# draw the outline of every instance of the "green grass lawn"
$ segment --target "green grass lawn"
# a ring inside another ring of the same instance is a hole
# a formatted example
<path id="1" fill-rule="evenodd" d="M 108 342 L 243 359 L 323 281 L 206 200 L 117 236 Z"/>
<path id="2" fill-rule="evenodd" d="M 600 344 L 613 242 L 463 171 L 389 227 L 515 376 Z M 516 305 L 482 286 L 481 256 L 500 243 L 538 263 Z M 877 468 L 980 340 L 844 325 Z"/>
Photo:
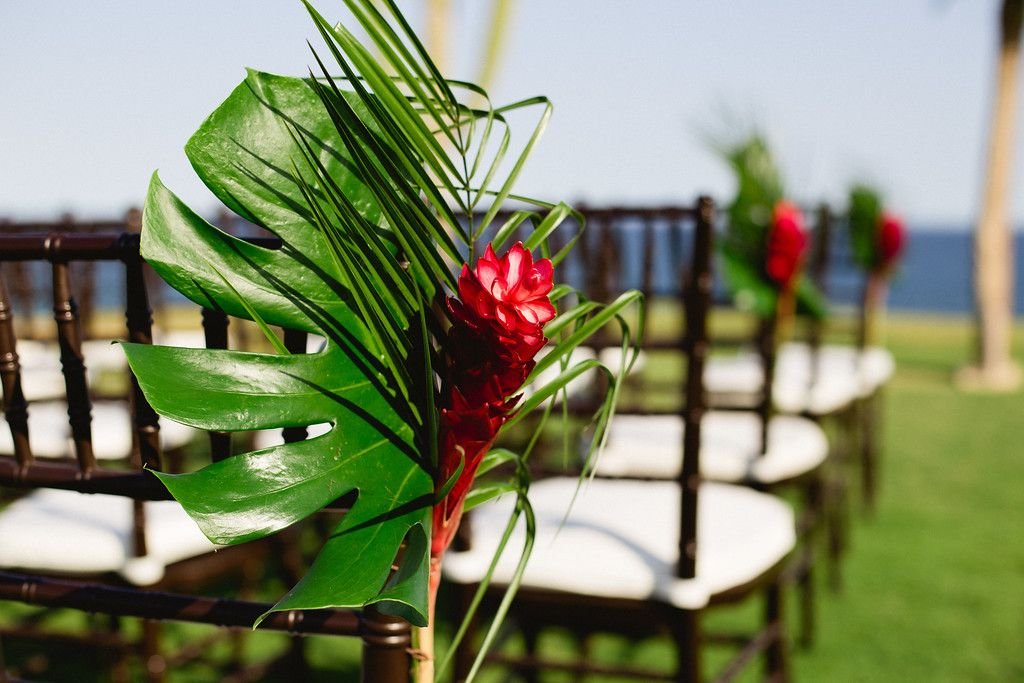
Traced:
<path id="1" fill-rule="evenodd" d="M 897 357 L 898 371 L 885 396 L 882 484 L 877 512 L 869 518 L 858 503 L 853 506 L 851 546 L 843 567 L 844 587 L 839 594 L 820 588 L 818 640 L 813 650 L 793 652 L 794 679 L 812 682 L 905 682 L 1024 681 L 1024 434 L 1024 391 L 1008 395 L 968 394 L 955 390 L 950 380 L 955 369 L 970 356 L 971 337 L 968 322 L 958 319 L 891 316 L 886 327 L 886 341 Z M 359 643 L 311 638 L 312 662 L 321 670 L 316 680 L 355 681 Z M 655 640 L 634 644 L 609 636 L 594 642 L 594 657 L 671 667 L 672 655 L 665 641 Z M 708 626 L 737 623 L 756 616 L 757 606 L 713 616 Z M 260 635 L 249 649 L 258 658 L 281 647 L 281 639 Z M 211 681 L 210 670 L 183 670 L 170 677 L 175 681 Z M 88 675 L 77 661 L 74 678 L 47 677 L 47 680 L 103 680 L 102 674 Z M 568 654 L 572 642 L 563 634 L 554 634 L 547 645 Z M 0 621 L 22 608 L 0 602 Z M 1024 344 L 1017 343 L 1016 356 L 1024 360 Z M 569 678 L 553 674 L 543 680 L 564 681 Z M 757 670 L 743 680 L 757 680 Z M 1024 342 L 1024 328 L 1016 336 Z M 485 680 L 501 680 L 494 673 Z"/>

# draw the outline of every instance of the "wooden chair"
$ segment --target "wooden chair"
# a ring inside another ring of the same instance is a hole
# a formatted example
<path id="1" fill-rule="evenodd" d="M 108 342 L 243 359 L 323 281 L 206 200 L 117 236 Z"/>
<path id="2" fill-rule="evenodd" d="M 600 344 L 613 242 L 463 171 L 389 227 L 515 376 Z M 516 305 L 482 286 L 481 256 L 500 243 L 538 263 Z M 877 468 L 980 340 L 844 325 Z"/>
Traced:
<path id="1" fill-rule="evenodd" d="M 792 509 L 777 497 L 733 484 L 703 482 L 701 434 L 705 405 L 702 375 L 707 349 L 706 320 L 711 284 L 710 268 L 714 205 L 704 198 L 689 217 L 695 223 L 689 285 L 686 289 L 686 334 L 676 344 L 686 357 L 685 401 L 675 409 L 684 426 L 681 439 L 682 465 L 671 480 L 653 481 L 649 478 L 599 478 L 581 483 L 576 477 L 556 477 L 535 482 L 529 492 L 536 519 L 536 541 L 509 617 L 524 631 L 528 652 L 524 658 L 497 652 L 491 659 L 526 673 L 548 668 L 595 674 L 618 674 L 650 680 L 698 681 L 705 677 L 700 657 L 707 637 L 701 626 L 702 616 L 712 606 L 763 594 L 766 601 L 764 626 L 741 645 L 738 655 L 725 667 L 722 680 L 730 678 L 759 653 L 764 653 L 767 675 L 774 680 L 787 679 L 787 645 L 782 620 L 783 571 L 789 562 L 797 540 Z M 677 669 L 670 672 L 619 668 L 588 660 L 554 661 L 537 656 L 535 648 L 538 631 L 549 626 L 565 627 L 580 635 L 609 631 L 636 637 L 668 633 L 677 651 Z M 508 500 L 475 508 L 468 536 L 469 549 L 446 556 L 444 572 L 464 608 L 484 575 L 498 538 L 512 508 Z M 492 606 L 510 580 L 518 557 L 506 557 L 499 563 L 485 601 Z M 472 645 L 466 645 L 457 657 L 457 679 L 464 675 L 472 658 Z M 507 555 L 515 555 L 522 541 L 521 527 Z"/>
<path id="2" fill-rule="evenodd" d="M 158 638 L 161 620 L 207 623 L 243 633 L 271 605 L 227 596 L 205 595 L 200 590 L 213 578 L 234 577 L 240 587 L 264 576 L 264 565 L 273 566 L 273 541 L 215 549 L 145 467 L 159 468 L 165 463 L 159 435 L 165 428 L 131 377 L 131 443 L 128 464 L 99 461 L 100 444 L 111 435 L 98 431 L 82 349 L 81 326 L 70 265 L 85 262 L 120 264 L 126 296 L 126 340 L 151 344 L 151 312 L 137 233 L 62 234 L 0 234 L 0 362 L 5 418 L 14 453 L 0 455 L 0 487 L 18 496 L 0 512 L 0 598 L 51 608 L 64 608 L 144 620 L 141 644 L 112 633 L 78 633 L 73 636 L 123 652 L 138 651 L 148 680 L 159 681 L 177 656 L 161 651 Z M 35 421 L 36 405 L 25 400 L 31 374 L 22 371 L 11 300 L 5 281 L 10 264 L 41 264 L 51 271 L 53 303 L 67 411 L 61 424 Z M 408 623 L 366 609 L 277 612 L 262 623 L 260 628 L 297 635 L 319 634 L 358 637 L 363 641 L 363 681 L 408 681 L 410 630 Z M 65 459 L 45 460 L 34 457 L 37 430 L 65 431 L 71 436 Z M 207 346 L 227 347 L 227 317 L 208 310 L 203 316 Z M 49 635 L 32 621 L 0 633 L 4 640 Z M 230 457 L 230 435 L 209 434 L 212 459 Z M 289 332 L 285 342 L 292 348 L 303 348 L 306 341 Z M 301 676 L 301 662 L 291 661 L 290 675 Z M 111 673 L 124 676 L 124 665 Z"/>
<path id="3" fill-rule="evenodd" d="M 742 485 L 781 494 L 794 489 L 802 499 L 799 511 L 800 551 L 789 573 L 801 588 L 801 643 L 808 645 L 813 641 L 815 542 L 827 519 L 823 491 L 830 444 L 821 426 L 806 416 L 777 414 L 772 394 L 775 382 L 759 383 L 760 393 L 747 399 L 747 403 L 716 408 L 713 404 L 702 420 L 701 475 L 706 480 Z M 661 397 L 678 397 L 678 392 L 659 379 L 667 374 L 657 369 L 672 363 L 676 373 L 681 372 L 678 332 L 665 325 L 648 333 L 641 342 L 641 359 L 649 359 L 654 368 L 635 372 L 612 426 L 596 470 L 597 476 L 673 479 L 681 469 L 684 425 L 675 405 Z M 606 296 L 613 297 L 632 285 L 638 285 L 656 310 L 654 320 L 680 314 L 667 307 L 671 303 L 683 304 L 687 254 L 683 242 L 694 219 L 693 211 L 663 210 L 658 214 L 641 213 L 630 223 L 603 221 L 589 227 L 591 239 L 602 243 L 602 248 L 583 253 L 593 259 L 587 272 L 593 272 L 591 286 L 599 286 Z M 769 375 L 775 366 L 775 320 L 758 321 L 751 333 L 735 337 L 756 349 L 757 367 Z M 619 352 L 617 343 L 598 353 Z"/>

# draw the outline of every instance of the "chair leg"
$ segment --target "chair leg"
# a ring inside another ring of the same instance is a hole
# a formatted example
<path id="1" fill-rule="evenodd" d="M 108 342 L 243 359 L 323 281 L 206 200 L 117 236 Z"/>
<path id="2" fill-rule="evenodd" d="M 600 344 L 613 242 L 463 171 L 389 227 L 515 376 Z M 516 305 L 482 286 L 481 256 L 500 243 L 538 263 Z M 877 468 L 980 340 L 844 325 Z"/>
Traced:
<path id="1" fill-rule="evenodd" d="M 865 507 L 869 514 L 874 512 L 876 504 L 877 492 L 878 468 L 878 408 L 879 396 L 877 392 L 864 401 L 860 427 L 861 435 L 862 494 Z"/>
<path id="2" fill-rule="evenodd" d="M 130 679 L 129 663 L 130 655 L 130 648 L 126 648 L 119 646 L 114 649 L 112 656 L 112 660 L 110 668 L 110 679 L 112 683 L 127 683 Z M 107 632 L 113 634 L 121 638 L 121 618 L 113 615 L 107 617 Z"/>
<path id="3" fill-rule="evenodd" d="M 766 627 L 772 631 L 773 636 L 770 644 L 765 651 L 765 674 L 766 679 L 774 682 L 781 683 L 789 680 L 789 673 L 787 643 L 783 613 L 783 593 L 781 581 L 777 581 L 766 591 L 765 617 Z"/>
<path id="4" fill-rule="evenodd" d="M 676 678 L 677 683 L 699 683 L 702 675 L 700 634 L 699 629 L 699 612 L 695 610 L 679 610 L 671 621 L 671 629 L 673 638 L 675 642 L 678 660 Z"/>
<path id="5" fill-rule="evenodd" d="M 464 638 L 459 644 L 455 651 L 453 664 L 454 674 L 454 681 L 458 682 L 465 681 L 471 671 L 475 656 L 473 645 L 475 638 L 476 617 L 474 617 L 467 626 Z M 464 618 L 467 613 L 475 593 L 476 587 L 472 585 L 459 584 L 454 587 L 455 599 L 459 618 Z"/>
<path id="6" fill-rule="evenodd" d="M 826 516 L 825 522 L 827 547 L 829 587 L 836 592 L 842 588 L 841 561 L 849 542 L 849 529 L 848 490 L 846 481 L 848 465 L 846 454 L 841 448 L 837 452 L 836 462 L 832 463 L 832 471 L 825 483 L 823 511 Z"/>
<path id="7" fill-rule="evenodd" d="M 524 639 L 524 645 L 527 656 L 532 660 L 538 655 L 538 646 L 540 634 L 540 628 L 533 620 L 528 620 L 523 623 L 520 629 Z M 540 671 L 535 667 L 531 667 L 523 673 L 523 679 L 524 683 L 539 683 L 539 679 Z"/>
<path id="8" fill-rule="evenodd" d="M 166 661 L 160 652 L 160 637 L 161 625 L 158 620 L 147 619 L 142 622 L 143 635 L 142 650 L 146 681 L 150 683 L 163 683 L 166 671 Z"/>
<path id="9" fill-rule="evenodd" d="M 800 602 L 800 646 L 805 649 L 813 647 L 816 623 L 815 614 L 816 590 L 814 569 L 817 555 L 816 545 L 821 527 L 826 521 L 823 508 L 822 481 L 820 476 L 815 478 L 808 484 L 805 494 L 805 511 L 810 516 L 809 525 L 801 542 L 803 546 L 800 571 L 797 578 Z"/>
<path id="10" fill-rule="evenodd" d="M 0 683 L 6 683 L 9 679 L 6 665 L 4 655 L 3 639 L 0 636 Z"/>

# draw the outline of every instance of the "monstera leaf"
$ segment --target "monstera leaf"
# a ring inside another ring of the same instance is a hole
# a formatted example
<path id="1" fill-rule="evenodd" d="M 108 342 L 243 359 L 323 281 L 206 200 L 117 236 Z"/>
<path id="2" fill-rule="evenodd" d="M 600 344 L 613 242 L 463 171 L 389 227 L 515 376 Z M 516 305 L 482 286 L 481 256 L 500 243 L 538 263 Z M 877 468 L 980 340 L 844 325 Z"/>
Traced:
<path id="1" fill-rule="evenodd" d="M 232 457 L 187 475 L 158 475 L 211 539 L 228 545 L 264 536 L 302 519 L 349 492 L 357 492 L 352 508 L 332 534 L 306 577 L 278 604 L 277 609 L 359 605 L 381 599 L 415 623 L 425 622 L 425 573 L 402 570 L 382 594 L 402 540 L 420 548 L 425 545 L 434 485 L 422 459 L 424 443 L 416 441 L 417 418 L 391 387 L 379 339 L 368 330 L 349 304 L 353 287 L 330 259 L 326 237 L 309 225 L 309 210 L 296 179 L 294 140 L 284 122 L 302 129 L 320 143 L 319 156 L 366 221 L 378 221 L 381 213 L 372 195 L 351 169 L 352 161 L 311 85 L 303 80 L 252 72 L 200 128 L 185 148 L 198 174 L 227 206 L 281 238 L 281 249 L 262 248 L 222 232 L 189 210 L 154 176 L 145 206 L 142 254 L 166 280 L 198 304 L 234 315 L 318 334 L 328 339 L 324 350 L 315 354 L 281 355 L 126 344 L 129 361 L 154 409 L 167 417 L 202 429 L 234 431 L 332 423 L 331 431 L 317 438 Z M 423 563 L 422 553 L 406 552 L 402 562 Z"/>

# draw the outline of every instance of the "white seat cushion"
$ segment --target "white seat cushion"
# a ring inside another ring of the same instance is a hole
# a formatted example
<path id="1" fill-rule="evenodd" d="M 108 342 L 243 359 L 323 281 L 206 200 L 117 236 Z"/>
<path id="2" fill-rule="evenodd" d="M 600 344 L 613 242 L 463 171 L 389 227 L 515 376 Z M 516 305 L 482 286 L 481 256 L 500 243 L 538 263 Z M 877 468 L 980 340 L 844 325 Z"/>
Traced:
<path id="1" fill-rule="evenodd" d="M 618 373 L 621 367 L 623 360 L 623 352 L 621 346 L 610 346 L 601 349 L 598 356 L 600 361 L 604 364 L 614 373 Z M 647 355 L 643 350 L 639 350 L 629 371 L 631 375 L 642 371 L 646 364 L 647 360 Z"/>
<path id="2" fill-rule="evenodd" d="M 824 353 L 818 356 L 819 367 L 811 384 L 811 362 L 806 345 L 783 344 L 777 357 L 773 387 L 773 401 L 776 408 L 782 412 L 824 415 L 844 409 L 865 394 L 864 383 L 859 374 L 854 355 L 847 360 L 842 354 Z M 704 381 L 709 394 L 716 400 L 743 406 L 755 406 L 763 383 L 763 371 L 758 355 L 745 351 L 732 356 L 711 356 L 705 366 Z"/>
<path id="3" fill-rule="evenodd" d="M 676 576 L 681 491 L 675 483 L 597 480 L 584 483 L 573 503 L 579 481 L 571 477 L 539 481 L 532 486 L 529 496 L 536 515 L 535 545 L 523 579 L 523 586 L 585 595 L 659 601 L 685 609 L 701 609 L 715 595 L 755 580 L 787 557 L 795 543 L 793 511 L 780 499 L 751 489 L 724 484 L 703 484 L 698 499 L 698 544 L 697 577 L 679 580 Z M 472 549 L 466 552 L 448 551 L 443 566 L 446 578 L 458 583 L 478 583 L 486 572 L 515 501 L 509 495 L 473 510 Z M 507 584 L 511 578 L 524 540 L 522 519 L 494 573 L 494 584 Z"/>
<path id="4" fill-rule="evenodd" d="M 66 403 L 61 400 L 29 404 L 29 443 L 34 456 L 44 458 L 61 458 L 72 457 L 74 453 Z M 130 455 L 133 428 L 129 405 L 122 401 L 95 401 L 92 406 L 92 441 L 95 458 L 102 460 L 114 460 L 126 458 Z M 160 436 L 162 449 L 175 449 L 183 446 L 197 435 L 196 429 L 165 419 L 160 419 Z M 0 415 L 0 454 L 10 454 L 14 452 L 12 435 L 6 421 Z"/>
<path id="5" fill-rule="evenodd" d="M 556 402 L 561 400 L 567 393 L 570 398 L 576 396 L 588 390 L 593 384 L 595 375 L 593 371 L 587 371 L 569 382 L 555 397 Z M 561 363 L 557 362 L 541 372 L 535 380 L 524 387 L 523 392 L 524 398 L 528 397 L 544 386 L 557 378 L 563 371 Z M 570 351 L 568 363 L 565 369 L 569 369 L 581 362 L 594 359 L 596 354 L 592 348 L 581 346 Z M 538 359 L 542 358 L 553 351 L 554 347 L 546 346 L 537 355 Z"/>
<path id="6" fill-rule="evenodd" d="M 133 585 L 148 585 L 160 581 L 168 564 L 213 551 L 216 547 L 204 535 L 176 501 L 152 501 L 145 504 L 147 555 L 138 558 L 132 557 L 132 501 L 125 497 L 47 489 L 41 489 L 15 501 L 0 513 L 0 566 L 12 569 L 70 574 L 118 573 Z"/>
<path id="7" fill-rule="evenodd" d="M 828 456 L 828 442 L 822 428 L 811 420 L 802 417 L 780 415 L 772 417 L 769 425 L 767 453 L 760 455 L 760 418 L 755 414 L 743 412 L 711 411 L 705 415 L 701 423 L 701 474 L 706 479 L 724 482 L 752 481 L 771 484 L 810 472 L 822 464 Z M 677 476 L 681 468 L 684 425 L 682 418 L 675 415 L 655 416 L 617 415 L 611 424 L 608 441 L 597 462 L 597 473 L 610 476 L 635 476 L 670 479 Z"/>
<path id="8" fill-rule="evenodd" d="M 837 377 L 853 386 L 858 397 L 862 398 L 870 395 L 891 379 L 895 369 L 895 362 L 891 353 L 882 347 L 871 346 L 861 350 L 852 345 L 824 344 L 819 347 L 814 370 L 819 378 L 835 382 Z M 779 366 L 788 374 L 795 375 L 801 372 L 806 378 L 811 371 L 811 350 L 807 344 L 791 342 L 781 345 L 779 355 Z"/>

